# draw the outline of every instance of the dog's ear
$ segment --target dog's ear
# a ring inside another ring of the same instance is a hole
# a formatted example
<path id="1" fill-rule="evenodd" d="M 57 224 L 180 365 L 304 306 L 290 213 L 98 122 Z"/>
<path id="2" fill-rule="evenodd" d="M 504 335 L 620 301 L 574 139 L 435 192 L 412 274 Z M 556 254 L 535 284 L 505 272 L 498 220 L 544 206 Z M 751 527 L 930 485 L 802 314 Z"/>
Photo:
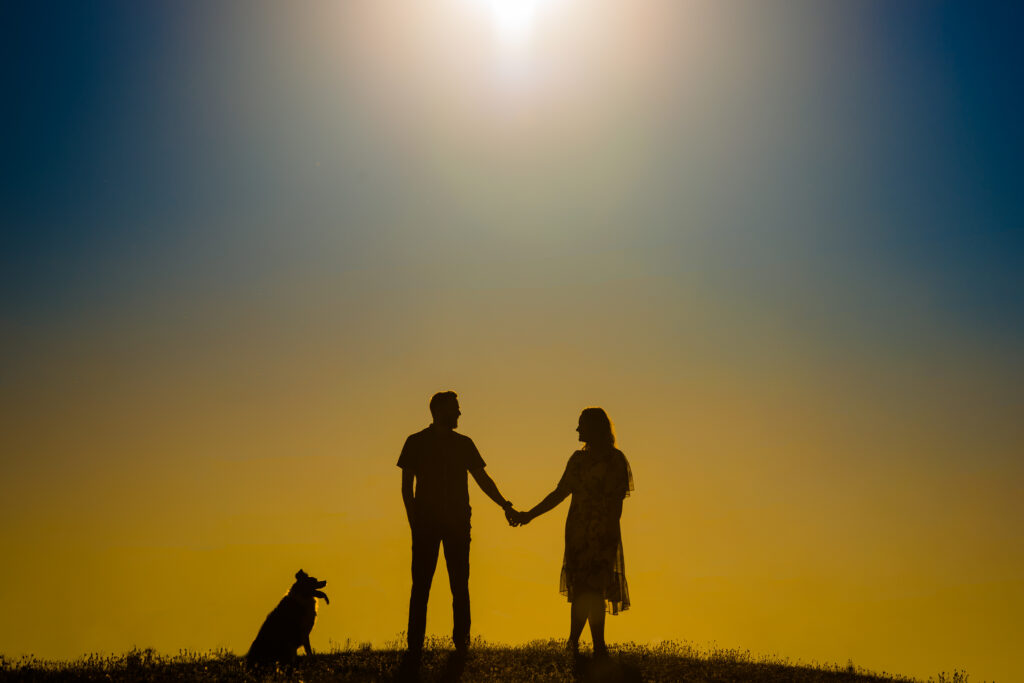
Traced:
<path id="1" fill-rule="evenodd" d="M 307 575 L 301 568 L 296 574 L 295 576 L 296 580 L 300 580 L 307 577 Z"/>

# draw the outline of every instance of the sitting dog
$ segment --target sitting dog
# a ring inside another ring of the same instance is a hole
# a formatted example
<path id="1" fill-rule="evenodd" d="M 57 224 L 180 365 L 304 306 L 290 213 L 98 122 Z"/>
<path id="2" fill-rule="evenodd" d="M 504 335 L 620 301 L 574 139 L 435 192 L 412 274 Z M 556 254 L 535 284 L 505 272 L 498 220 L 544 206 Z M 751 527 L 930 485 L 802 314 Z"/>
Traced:
<path id="1" fill-rule="evenodd" d="M 250 662 L 259 663 L 290 661 L 294 659 L 299 645 L 304 648 L 306 655 L 312 654 L 309 636 L 315 621 L 317 610 L 317 597 L 322 598 L 329 605 L 329 599 L 320 589 L 326 585 L 326 581 L 320 581 L 301 570 L 295 575 L 296 581 L 274 609 L 268 614 L 247 654 L 247 658 Z"/>

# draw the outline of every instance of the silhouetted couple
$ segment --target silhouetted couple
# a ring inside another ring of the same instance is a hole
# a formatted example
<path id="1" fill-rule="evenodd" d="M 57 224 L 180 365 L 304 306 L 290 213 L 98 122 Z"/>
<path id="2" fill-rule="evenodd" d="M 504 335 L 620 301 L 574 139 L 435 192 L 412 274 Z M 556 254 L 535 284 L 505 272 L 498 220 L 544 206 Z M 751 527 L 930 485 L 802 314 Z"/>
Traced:
<path id="1" fill-rule="evenodd" d="M 428 597 L 440 547 L 444 548 L 453 602 L 453 638 L 457 656 L 465 656 L 470 641 L 469 567 L 470 511 L 467 474 L 471 474 L 484 493 L 503 509 L 510 526 L 525 525 L 572 495 L 565 531 L 565 549 L 559 589 L 571 602 L 571 622 L 567 649 L 578 654 L 579 639 L 585 624 L 589 621 L 596 656 L 607 655 L 604 634 L 605 610 L 615 614 L 630 607 L 619 523 L 623 499 L 633 488 L 631 470 L 624 454 L 615 448 L 613 426 L 602 408 L 587 408 L 581 413 L 577 430 L 584 448 L 573 453 L 556 488 L 531 510 L 519 512 L 500 492 L 485 470 L 485 464 L 471 438 L 455 432 L 461 412 L 455 392 L 435 393 L 430 402 L 433 424 L 407 439 L 397 465 L 402 468 L 402 494 L 412 534 L 412 588 L 409 611 L 407 663 L 417 666 L 422 652 Z"/>

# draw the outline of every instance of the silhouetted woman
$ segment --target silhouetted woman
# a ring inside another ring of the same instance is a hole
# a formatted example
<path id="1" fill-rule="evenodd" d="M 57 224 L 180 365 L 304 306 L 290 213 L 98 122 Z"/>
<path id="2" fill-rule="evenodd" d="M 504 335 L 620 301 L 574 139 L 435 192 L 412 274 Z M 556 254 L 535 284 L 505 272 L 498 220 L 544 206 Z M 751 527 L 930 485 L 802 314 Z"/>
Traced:
<path id="1" fill-rule="evenodd" d="M 573 453 L 556 488 L 531 510 L 514 515 L 513 521 L 524 524 L 555 507 L 571 493 L 572 497 L 565 528 L 565 549 L 559 589 L 571 604 L 571 622 L 568 649 L 577 654 L 582 629 L 589 619 L 595 656 L 605 656 L 607 652 L 604 636 L 605 610 L 615 614 L 630 607 L 624 567 L 624 557 L 619 524 L 623 500 L 633 488 L 631 471 L 625 455 L 615 447 L 612 424 L 603 409 L 592 407 L 584 410 L 580 416 L 577 431 L 584 448 Z"/>

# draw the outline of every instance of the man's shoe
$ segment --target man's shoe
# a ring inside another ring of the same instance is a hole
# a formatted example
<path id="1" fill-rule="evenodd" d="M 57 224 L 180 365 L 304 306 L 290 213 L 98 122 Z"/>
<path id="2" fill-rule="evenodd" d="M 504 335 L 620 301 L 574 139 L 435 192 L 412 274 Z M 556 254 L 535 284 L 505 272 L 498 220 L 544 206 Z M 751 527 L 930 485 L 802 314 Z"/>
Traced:
<path id="1" fill-rule="evenodd" d="M 407 650 L 404 654 L 398 670 L 397 680 L 405 682 L 419 681 L 419 673 L 422 657 L 422 651 Z"/>

